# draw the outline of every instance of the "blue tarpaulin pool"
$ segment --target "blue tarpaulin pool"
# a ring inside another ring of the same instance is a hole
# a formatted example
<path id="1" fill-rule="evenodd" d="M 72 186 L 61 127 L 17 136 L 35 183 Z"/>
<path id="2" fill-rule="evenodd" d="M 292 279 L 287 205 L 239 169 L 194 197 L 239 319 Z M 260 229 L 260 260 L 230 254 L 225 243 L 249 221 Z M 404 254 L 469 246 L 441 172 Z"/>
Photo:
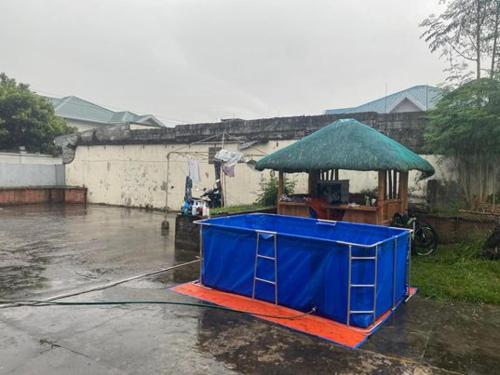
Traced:
<path id="1" fill-rule="evenodd" d="M 337 222 L 269 214 L 248 214 L 214 218 L 198 221 L 201 226 L 201 237 L 202 259 L 200 280 L 203 285 L 213 288 L 271 302 L 305 312 L 315 309 L 316 314 L 346 324 L 361 327 L 367 327 L 383 314 L 400 303 L 408 294 L 408 282 L 410 231 L 406 229 L 344 222 Z"/>

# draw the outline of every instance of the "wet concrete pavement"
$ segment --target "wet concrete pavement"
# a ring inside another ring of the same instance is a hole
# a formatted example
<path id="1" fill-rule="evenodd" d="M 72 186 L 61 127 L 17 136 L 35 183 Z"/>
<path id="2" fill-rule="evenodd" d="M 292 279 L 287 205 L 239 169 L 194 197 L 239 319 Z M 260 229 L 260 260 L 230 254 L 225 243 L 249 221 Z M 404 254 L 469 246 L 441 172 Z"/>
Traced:
<path id="1" fill-rule="evenodd" d="M 396 374 L 497 373 L 500 366 L 500 308 L 495 306 L 478 306 L 462 304 L 444 304 L 417 297 L 404 306 L 359 350 L 351 350 L 244 315 L 196 307 L 164 305 L 18 307 L 0 310 L 0 374 L 163 374 L 280 373 Z M 159 269 L 196 258 L 196 253 L 173 249 L 173 237 L 162 237 L 160 231 L 161 213 L 101 206 L 27 206 L 0 209 L 0 299 L 41 298 Z M 169 291 L 168 287 L 197 278 L 197 265 L 76 297 L 69 300 L 157 300 L 196 301 Z"/>

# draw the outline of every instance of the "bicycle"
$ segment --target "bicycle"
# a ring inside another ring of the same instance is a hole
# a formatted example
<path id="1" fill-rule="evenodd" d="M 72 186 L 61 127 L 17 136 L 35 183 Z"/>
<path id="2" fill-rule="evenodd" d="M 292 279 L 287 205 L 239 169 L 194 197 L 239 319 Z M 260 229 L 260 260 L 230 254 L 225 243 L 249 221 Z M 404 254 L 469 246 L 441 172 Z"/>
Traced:
<path id="1" fill-rule="evenodd" d="M 396 213 L 393 218 L 391 226 L 413 229 L 411 247 L 412 253 L 421 256 L 428 256 L 432 254 L 437 250 L 438 240 L 438 236 L 433 227 L 429 224 L 420 222 L 414 215 L 409 215 L 408 213 L 402 214 Z"/>

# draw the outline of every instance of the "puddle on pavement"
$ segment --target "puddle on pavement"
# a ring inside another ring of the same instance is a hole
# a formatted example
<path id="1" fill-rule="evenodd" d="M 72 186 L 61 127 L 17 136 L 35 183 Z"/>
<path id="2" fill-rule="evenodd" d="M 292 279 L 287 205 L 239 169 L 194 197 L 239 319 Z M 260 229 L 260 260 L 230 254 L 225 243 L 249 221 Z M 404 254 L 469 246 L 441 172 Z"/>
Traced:
<path id="1" fill-rule="evenodd" d="M 78 205 L 28 205 L 30 206 L 3 207 L 0 212 L 0 299 L 24 298 L 39 293 L 52 293 L 96 282 L 104 282 L 151 271 L 174 264 L 178 256 L 193 259 L 189 254 L 173 254 L 173 237 L 161 237 L 160 224 L 164 218 L 162 214 L 150 211 L 92 205 L 85 207 Z M 190 277 L 189 271 L 178 271 L 175 277 L 184 280 Z"/>
<path id="2" fill-rule="evenodd" d="M 193 264 L 187 265 L 159 275 L 153 278 L 154 281 L 164 283 L 167 287 L 171 287 L 178 284 L 189 282 L 195 280 L 199 278 L 199 274 L 200 266 L 198 262 Z M 197 259 L 199 256 L 199 251 L 187 250 L 176 247 L 174 253 L 175 264 L 179 264 L 191 261 Z"/>

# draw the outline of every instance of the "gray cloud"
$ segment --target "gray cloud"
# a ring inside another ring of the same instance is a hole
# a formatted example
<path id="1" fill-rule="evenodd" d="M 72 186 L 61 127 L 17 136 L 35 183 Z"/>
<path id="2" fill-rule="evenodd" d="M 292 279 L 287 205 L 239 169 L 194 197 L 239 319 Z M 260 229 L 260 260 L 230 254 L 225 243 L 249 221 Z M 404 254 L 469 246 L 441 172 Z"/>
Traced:
<path id="1" fill-rule="evenodd" d="M 165 120 L 171 119 L 189 122 L 212 121 L 225 117 L 252 118 L 285 115 L 321 113 L 324 109 L 354 105 L 384 95 L 385 85 L 392 91 L 423 83 L 436 84 L 443 80 L 442 68 L 444 63 L 430 53 L 419 35 L 418 23 L 429 14 L 438 10 L 438 0 L 353 0 L 349 1 L 331 0 L 294 1 L 288 0 L 88 0 L 79 2 L 63 0 L 3 0 L 0 4 L 0 69 L 42 93 L 58 96 L 75 95 L 115 109 L 126 109 L 141 113 L 152 113 Z"/>

